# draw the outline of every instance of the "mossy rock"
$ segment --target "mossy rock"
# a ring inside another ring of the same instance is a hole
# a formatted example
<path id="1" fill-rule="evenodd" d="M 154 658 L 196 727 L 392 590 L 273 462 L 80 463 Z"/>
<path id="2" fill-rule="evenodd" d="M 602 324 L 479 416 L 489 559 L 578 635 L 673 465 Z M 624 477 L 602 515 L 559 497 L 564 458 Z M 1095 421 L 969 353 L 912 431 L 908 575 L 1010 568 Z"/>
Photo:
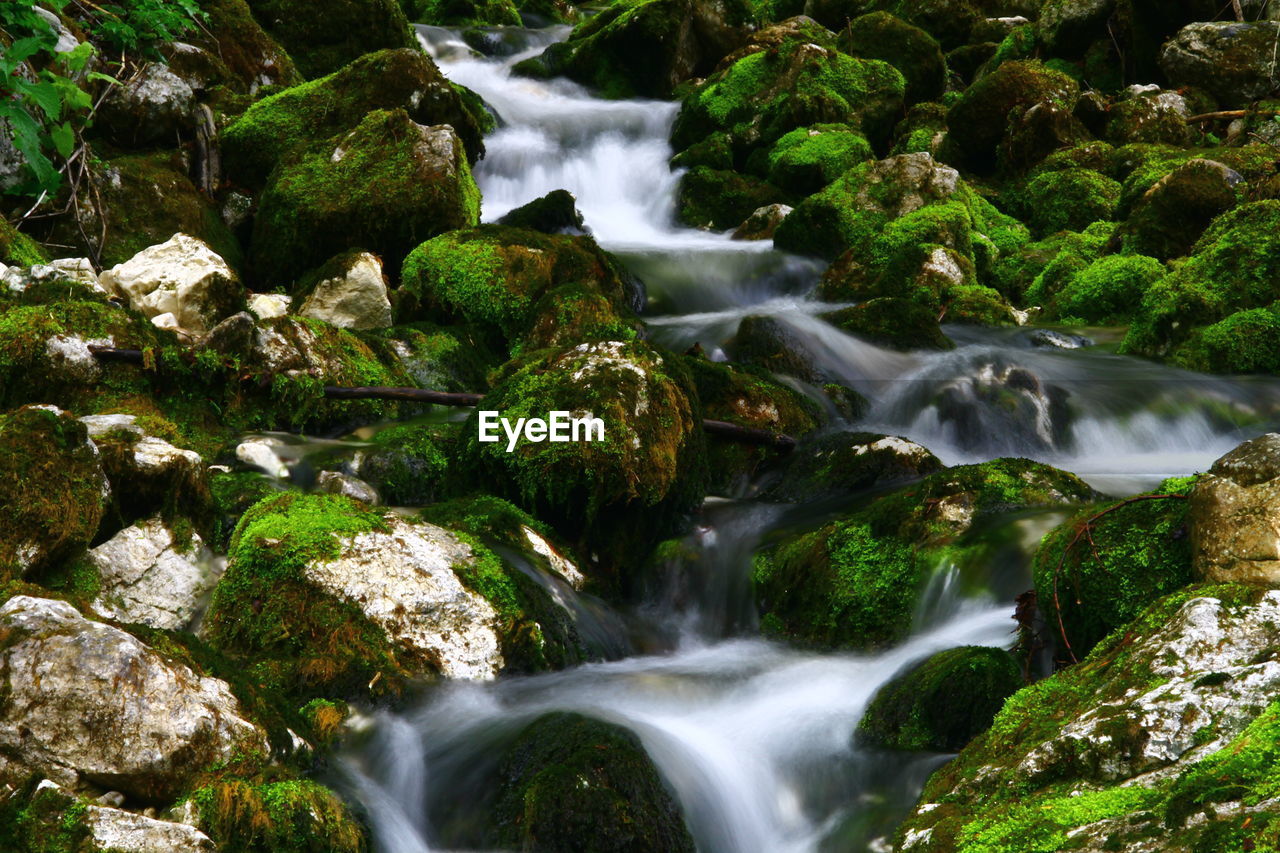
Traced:
<path id="1" fill-rule="evenodd" d="M 841 50 L 853 56 L 886 61 L 898 69 L 906 80 L 905 101 L 908 105 L 936 99 L 942 95 L 946 84 L 946 62 L 938 42 L 928 33 L 886 12 L 873 12 L 853 19 L 836 31 L 840 34 L 838 45 Z"/>
<path id="2" fill-rule="evenodd" d="M 733 337 L 724 343 L 725 351 L 735 362 L 780 375 L 792 377 L 814 385 L 837 381 L 837 377 L 819 361 L 819 354 L 808 345 L 806 339 L 785 322 L 774 316 L 750 315 L 741 320 Z"/>
<path id="3" fill-rule="evenodd" d="M 1234 313 L 1222 320 L 1195 332 L 1184 346 L 1180 348 L 1173 360 L 1176 365 L 1197 371 L 1224 374 L 1257 374 L 1280 375 L 1280 301 L 1266 308 L 1251 309 Z"/>
<path id="4" fill-rule="evenodd" d="M 1121 231 L 1122 245 L 1127 252 L 1150 255 L 1165 260 L 1186 255 L 1212 221 L 1238 204 L 1247 185 L 1241 175 L 1223 164 L 1214 161 L 1196 158 L 1181 165 L 1159 180 L 1138 199 Z"/>
<path id="5" fill-rule="evenodd" d="M 532 350 L 561 347 L 599 341 L 623 341 L 642 338 L 643 323 L 632 314 L 628 306 L 621 306 L 594 282 L 571 282 L 554 287 L 546 292 L 533 307 L 534 320 L 529 331 L 520 342 L 519 350 Z"/>
<path id="6" fill-rule="evenodd" d="M 884 685 L 877 692 L 860 722 L 855 736 L 858 742 L 898 750 L 956 752 L 988 728 L 1007 698 L 1023 686 L 1022 675 L 1012 656 L 1002 649 L 969 645 L 936 653 Z"/>
<path id="7" fill-rule="evenodd" d="M 1070 111 L 1078 98 L 1079 87 L 1075 80 L 1036 61 L 1019 61 L 1004 63 L 969 87 L 950 109 L 948 117 L 949 139 L 965 163 L 976 170 L 989 171 L 996 163 L 996 149 L 1005 136 L 1010 112 L 1018 108 L 1024 109 L 1040 104 L 1048 104 Z"/>
<path id="8" fill-rule="evenodd" d="M 450 424 L 420 424 L 409 423 L 392 426 L 377 432 L 366 449 L 361 450 L 358 464 L 354 466 L 356 475 L 377 490 L 384 503 L 394 506 L 422 506 L 444 497 L 448 491 L 450 463 L 457 439 L 457 427 Z"/>
<path id="9" fill-rule="evenodd" d="M 823 319 L 844 331 L 878 345 L 901 351 L 932 350 L 950 350 L 956 346 L 942 331 L 936 313 L 921 304 L 899 297 L 880 297 L 843 309 L 823 315 Z"/>
<path id="10" fill-rule="evenodd" d="M 789 537 L 757 554 L 752 567 L 762 630 L 770 636 L 818 648 L 872 649 L 893 644 L 909 634 L 916 602 L 945 547 L 956 547 L 979 517 L 1030 507 L 1073 503 L 1091 499 L 1096 493 L 1073 475 L 1024 459 L 998 459 L 991 462 L 944 470 L 886 496 L 813 532 Z"/>
<path id="11" fill-rule="evenodd" d="M 1120 183 L 1096 171 L 1079 167 L 1040 172 L 1028 181 L 1020 201 L 1026 220 L 1040 238 L 1061 231 L 1082 231 L 1096 221 L 1113 219 L 1121 193 Z"/>
<path id="12" fill-rule="evenodd" d="M 879 60 L 855 58 L 791 34 L 778 43 L 750 52 L 710 77 L 704 85 L 685 98 L 672 131 L 672 143 L 679 152 L 716 133 L 730 133 L 744 162 L 751 150 L 768 150 L 788 132 L 798 128 L 827 123 L 845 124 L 865 135 L 874 144 L 885 145 L 903 109 L 905 82 L 895 67 Z"/>
<path id="13" fill-rule="evenodd" d="M 1167 271 L 1164 265 L 1156 259 L 1140 255 L 1117 255 L 1100 258 L 1073 275 L 1046 308 L 1050 317 L 1061 319 L 1081 320 L 1087 323 L 1101 325 L 1125 325 L 1139 311 L 1145 294 L 1165 277 Z"/>
<path id="14" fill-rule="evenodd" d="M 329 74 L 365 54 L 385 49 L 404 48 L 418 49 L 415 35 L 397 0 L 327 0 L 321 5 L 299 3 L 295 0 L 247 0 L 254 16 L 272 36 L 284 46 L 304 77 L 314 78 Z"/>
<path id="15" fill-rule="evenodd" d="M 1024 300 L 1027 304 L 1042 305 L 1050 301 L 1080 272 L 1102 256 L 1114 232 L 1114 225 L 1100 222 L 1092 225 L 1082 233 L 1062 232 L 1035 244 L 1031 254 L 1025 260 L 1032 262 L 1025 274 L 1033 275 L 1030 286 L 1025 291 Z"/>
<path id="16" fill-rule="evenodd" d="M 34 774 L 21 784 L 11 786 L 4 800 L 0 800 L 0 846 L 14 853 L 76 853 L 87 850 L 98 850 L 89 821 L 89 803 L 57 786 L 41 786 L 43 779 Z"/>
<path id="17" fill-rule="evenodd" d="M 677 214 L 680 221 L 686 225 L 722 231 L 734 228 L 744 222 L 757 209 L 774 204 L 788 204 L 792 199 L 788 193 L 760 179 L 730 171 L 719 171 L 696 165 L 681 178 L 677 199 Z"/>
<path id="18" fill-rule="evenodd" d="M 605 98 L 649 97 L 670 99 L 681 82 L 709 74 L 724 56 L 742 45 L 757 22 L 753 6 L 740 0 L 712 4 L 703 0 L 616 0 L 599 13 L 577 25 L 565 41 L 549 46 L 541 55 L 517 64 L 516 72 L 543 78 L 563 75 L 592 88 Z"/>
<path id="19" fill-rule="evenodd" d="M 677 804 L 637 736 L 625 728 L 577 714 L 560 712 L 541 716 L 523 730 L 501 758 L 497 796 L 491 820 L 491 844 L 511 849 L 627 853 L 642 851 L 692 851 L 696 849 Z"/>
<path id="20" fill-rule="evenodd" d="M 1123 342 L 1122 351 L 1167 358 L 1199 328 L 1211 325 L 1239 311 L 1268 307 L 1280 297 L 1280 201 L 1268 200 L 1245 204 L 1217 218 L 1198 241 L 1190 257 L 1178 264 L 1171 274 L 1147 291 L 1140 313 Z"/>
<path id="21" fill-rule="evenodd" d="M 700 503 L 707 487 L 706 450 L 696 392 L 683 364 L 644 343 L 615 341 L 583 344 L 572 348 L 533 352 L 509 365 L 484 400 L 484 406 L 514 423 L 520 418 L 546 418 L 549 411 L 588 413 L 604 422 L 603 440 L 558 442 L 521 440 L 510 453 L 506 439 L 484 444 L 478 441 L 479 415 L 473 412 L 463 429 L 462 459 L 479 482 L 488 482 L 535 516 L 546 520 L 572 540 L 580 540 L 607 558 L 606 565 L 625 564 L 656 539 L 668 535 Z"/>
<path id="22" fill-rule="evenodd" d="M 134 419 L 134 429 L 122 428 L 98 435 L 93 439 L 112 490 L 112 501 L 97 538 L 156 515 L 161 517 L 180 542 L 192 529 L 207 540 L 216 533 L 216 510 L 205 465 L 189 458 L 179 461 L 145 464 L 139 462 L 138 455 L 147 460 L 147 454 L 155 452 L 155 445 L 148 442 L 138 446 L 145 438 L 153 438 Z M 166 436 L 177 437 L 177 427 L 167 423 Z M 155 420 L 146 421 L 148 428 L 154 428 Z"/>
<path id="23" fill-rule="evenodd" d="M 903 438 L 863 432 L 837 432 L 804 442 L 791 453 L 779 482 L 765 493 L 770 500 L 804 502 L 853 494 L 921 478 L 939 472 L 945 467 L 939 459 L 922 446 Z"/>
<path id="24" fill-rule="evenodd" d="M 500 217 L 498 224 L 516 228 L 528 229 L 550 234 L 567 234 L 577 236 L 590 233 L 583 216 L 576 206 L 576 198 L 568 190 L 558 189 L 512 210 Z"/>
<path id="25" fill-rule="evenodd" d="M 426 128 L 414 123 L 405 111 L 398 110 L 369 112 L 356 129 L 286 159 L 274 171 L 261 198 L 253 232 L 252 257 L 257 280 L 284 286 L 344 248 L 361 248 L 379 255 L 387 268 L 397 269 L 411 250 L 421 242 L 443 232 L 477 224 L 481 197 L 470 172 L 463 144 L 449 126 Z"/>
<path id="26" fill-rule="evenodd" d="M 287 51 L 258 24 L 246 0 L 204 0 L 200 8 L 207 16 L 198 28 L 184 37 L 216 61 L 216 79 L 238 94 L 252 93 L 261 85 L 288 86 L 301 82 L 302 78 Z M 178 50 L 166 58 L 178 71 L 191 53 Z"/>
<path id="27" fill-rule="evenodd" d="M 844 125 L 823 124 L 791 131 L 780 138 L 768 155 L 768 181 L 786 192 L 802 196 L 819 191 L 853 167 L 873 156 L 870 144 L 861 134 Z"/>
<path id="28" fill-rule="evenodd" d="M 913 105 L 907 115 L 895 128 L 891 155 L 915 153 L 927 153 L 937 159 L 943 150 L 947 132 L 947 108 L 940 103 L 930 102 Z"/>
<path id="29" fill-rule="evenodd" d="M 209 478 L 209 488 L 215 512 L 215 536 L 209 545 L 219 551 L 225 552 L 230 542 L 231 535 L 244 513 L 261 500 L 275 496 L 285 489 L 277 480 L 256 471 L 214 471 Z"/>
<path id="30" fill-rule="evenodd" d="M 401 319 L 464 320 L 489 333 L 499 348 L 511 352 L 518 348 L 524 336 L 532 332 L 534 339 L 550 343 L 569 329 L 561 329 L 557 322 L 564 320 L 584 334 L 625 326 L 636 294 L 634 282 L 619 262 L 586 236 L 557 235 L 488 223 L 475 228 L 452 231 L 417 246 L 404 261 L 395 314 Z M 557 292 L 566 300 L 557 305 L 550 293 Z"/>
<path id="31" fill-rule="evenodd" d="M 0 416 L 0 516 L 6 520 L 0 531 L 0 580 L 7 581 L 29 575 L 35 576 L 83 552 L 96 533 L 111 493 L 97 452 L 84 426 L 65 412 L 45 407 L 28 406 Z"/>
<path id="32" fill-rule="evenodd" d="M 47 263 L 50 259 L 47 253 L 34 239 L 19 231 L 4 217 L 0 217 L 0 264 L 19 267 L 27 267 Z"/>
<path id="33" fill-rule="evenodd" d="M 320 849 L 330 853 L 365 853 L 369 847 L 365 827 L 335 792 L 316 782 L 304 779 L 265 781 L 230 778 L 217 780 L 192 792 L 187 802 L 194 808 L 196 824 L 222 849 L 232 849 L 246 853 L 311 853 Z"/>
<path id="34" fill-rule="evenodd" d="M 330 75 L 278 92 L 257 102 L 223 132 L 222 141 L 225 168 L 233 180 L 253 188 L 260 188 L 275 165 L 284 157 L 299 148 L 355 128 L 371 110 L 404 108 L 412 120 L 421 125 L 449 124 L 467 148 L 469 162 L 473 164 L 484 152 L 481 130 L 460 97 L 428 56 L 415 49 L 404 48 L 365 55 Z"/>
<path id="35" fill-rule="evenodd" d="M 486 26 L 522 26 L 522 20 L 516 4 L 509 0 L 402 0 L 408 15 L 416 23 L 445 27 Z"/>
<path id="36" fill-rule="evenodd" d="M 421 388 L 453 392 L 474 392 L 487 388 L 487 373 L 501 364 L 501 359 L 487 344 L 482 330 L 464 325 L 439 325 L 428 322 L 417 322 L 381 330 L 369 330 L 356 333 L 358 338 L 373 350 L 380 360 L 399 364 L 399 370 L 406 374 L 411 383 Z"/>

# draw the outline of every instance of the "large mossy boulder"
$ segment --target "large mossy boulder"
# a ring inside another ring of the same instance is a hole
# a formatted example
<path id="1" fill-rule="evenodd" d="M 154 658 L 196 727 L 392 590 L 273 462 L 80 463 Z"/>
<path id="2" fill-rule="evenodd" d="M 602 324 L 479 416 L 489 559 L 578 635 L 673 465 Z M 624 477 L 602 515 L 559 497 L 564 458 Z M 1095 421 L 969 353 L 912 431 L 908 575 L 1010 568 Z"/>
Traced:
<path id="1" fill-rule="evenodd" d="M 355 128 L 372 110 L 404 109 L 412 120 L 421 125 L 449 124 L 466 147 L 470 164 L 484 154 L 482 132 L 456 92 L 431 59 L 419 50 L 404 48 L 365 55 L 331 75 L 283 90 L 257 102 L 222 133 L 224 164 L 232 180 L 253 188 L 261 187 L 274 165 L 294 150 Z"/>
<path id="2" fill-rule="evenodd" d="M 606 341 L 531 353 L 511 363 L 485 398 L 484 409 L 497 412 L 514 426 L 520 418 L 547 418 L 551 410 L 598 418 L 604 433 L 592 432 L 592 440 L 555 442 L 520 439 L 512 447 L 500 428 L 495 427 L 496 441 L 479 442 L 479 413 L 472 414 L 463 430 L 462 458 L 480 480 L 488 482 L 537 517 L 551 523 L 572 539 L 581 540 L 610 567 L 625 566 L 639 551 L 667 535 L 700 503 L 707 487 L 706 451 L 696 390 L 681 362 L 641 342 Z"/>
<path id="3" fill-rule="evenodd" d="M 879 60 L 853 58 L 834 49 L 834 35 L 803 19 L 793 20 L 760 33 L 754 43 L 733 57 L 737 59 L 708 78 L 707 82 L 685 98 L 672 131 L 673 146 L 679 152 L 716 134 L 729 134 L 736 156 L 746 163 L 752 151 L 767 151 L 786 134 L 794 129 L 824 123 L 846 124 L 862 133 L 875 144 L 885 145 L 903 109 L 905 83 L 901 74 L 892 66 Z M 818 41 L 810 39 L 816 29 Z"/>
<path id="4" fill-rule="evenodd" d="M 842 124 L 820 124 L 791 131 L 781 137 L 768 154 L 768 180 L 782 190 L 799 195 L 807 195 L 821 190 L 856 165 L 872 157 L 872 147 L 861 134 Z"/>
<path id="5" fill-rule="evenodd" d="M 9 266 L 28 267 L 49 262 L 49 258 L 44 249 L 31 237 L 21 232 L 4 217 L 0 217 L 0 263 Z"/>
<path id="6" fill-rule="evenodd" d="M 1217 218 L 1199 239 L 1190 256 L 1175 267 L 1171 274 L 1147 291 L 1138 316 L 1123 343 L 1123 351 L 1166 358 L 1177 358 L 1178 350 L 1191 339 L 1197 330 L 1225 320 L 1235 312 L 1267 308 L 1280 297 L 1280 201 L 1266 200 L 1243 205 Z"/>
<path id="7" fill-rule="evenodd" d="M 845 332 L 878 345 L 901 351 L 932 350 L 951 350 L 956 345 L 942 332 L 936 312 L 917 302 L 901 297 L 879 297 L 823 315 L 823 319 Z"/>
<path id="8" fill-rule="evenodd" d="M 935 773 L 895 839 L 896 848 L 913 853 L 1006 850 L 1046 852 L 1070 849 L 1244 850 L 1275 845 L 1280 821 L 1272 796 L 1280 715 L 1274 692 L 1280 681 L 1280 593 L 1272 589 L 1224 584 L 1187 587 L 1159 600 L 1096 646 L 1082 662 L 1019 691 L 1006 702 L 990 728 Z"/>
<path id="9" fill-rule="evenodd" d="M 0 516 L 6 520 L 0 530 L 0 581 L 38 574 L 80 554 L 94 538 L 111 494 L 98 452 L 83 424 L 66 413 L 49 406 L 29 406 L 0 416 Z"/>
<path id="10" fill-rule="evenodd" d="M 1191 546 L 1187 528 L 1188 501 L 1185 496 L 1193 481 L 1186 479 L 1166 482 L 1153 493 L 1088 508 L 1047 533 L 1032 563 L 1037 599 L 1051 633 L 1056 639 L 1060 659 L 1079 660 L 1112 631 L 1136 617 L 1155 600 L 1192 582 Z"/>
<path id="11" fill-rule="evenodd" d="M 859 724 L 855 737 L 860 743 L 900 750 L 958 751 L 988 728 L 1007 698 L 1023 686 L 1022 675 L 1012 655 L 999 648 L 970 646 L 946 650 L 931 656 L 881 687 L 873 698 Z"/>
<path id="12" fill-rule="evenodd" d="M 522 19 L 516 3 L 511 0 L 401 0 L 402 5 L 411 19 L 416 23 L 444 27 L 510 26 L 517 27 L 522 26 Z"/>
<path id="13" fill-rule="evenodd" d="M 488 332 L 503 349 L 514 352 L 532 332 L 536 344 L 550 345 L 570 330 L 583 336 L 561 343 L 580 343 L 612 330 L 634 338 L 634 327 L 628 327 L 638 292 L 632 278 L 613 256 L 603 251 L 591 237 L 562 235 L 486 223 L 475 228 L 451 231 L 417 246 L 404 261 L 396 311 L 402 321 L 428 319 L 436 321 L 464 321 Z"/>
<path id="14" fill-rule="evenodd" d="M 254 227 L 251 251 L 254 273 L 260 282 L 286 286 L 342 249 L 359 248 L 378 254 L 386 267 L 398 268 L 410 251 L 422 241 L 444 232 L 477 224 L 481 197 L 472 177 L 463 144 L 449 125 L 423 126 L 414 122 L 403 109 L 370 112 L 355 129 L 288 158 L 274 171 L 261 198 Z"/>
<path id="15" fill-rule="evenodd" d="M 910 632 L 918 598 L 945 549 L 964 546 L 966 535 L 980 517 L 1022 508 L 1077 503 L 1094 497 L 1094 491 L 1073 475 L 1024 459 L 1000 459 L 987 463 L 947 469 L 890 494 L 815 531 L 785 538 L 757 554 L 752 570 L 763 630 L 767 635 L 818 648 L 870 649 L 894 644 Z"/>
<path id="16" fill-rule="evenodd" d="M 754 177 L 727 170 L 716 170 L 696 165 L 682 177 L 677 195 L 677 215 L 682 224 L 722 231 L 734 228 L 744 222 L 758 209 L 777 204 L 787 204 L 793 200 L 790 194 L 767 182 Z"/>
<path id="17" fill-rule="evenodd" d="M 1187 161 L 1161 178 L 1135 201 L 1120 233 L 1125 250 L 1166 260 L 1187 255 L 1213 220 L 1239 204 L 1248 185 L 1240 173 L 1222 163 L 1210 159 L 1195 158 Z"/>
<path id="18" fill-rule="evenodd" d="M 318 4 L 303 4 L 293 0 L 246 0 L 254 16 L 270 34 L 282 44 L 306 78 L 315 78 L 331 73 L 365 54 L 389 48 L 418 48 L 415 35 L 397 0 L 326 0 Z"/>
<path id="19" fill-rule="evenodd" d="M 1140 255 L 1110 255 L 1092 262 L 1068 277 L 1060 290 L 1056 290 L 1044 306 L 1047 318 L 1098 325 L 1125 325 L 1138 313 L 1146 294 L 1163 280 L 1167 273 L 1166 266 L 1156 259 Z"/>
<path id="20" fill-rule="evenodd" d="M 917 479 L 940 472 L 945 467 L 940 460 L 924 447 L 905 438 L 862 432 L 836 432 L 803 442 L 790 456 L 779 481 L 766 491 L 768 499 L 792 502 L 803 502 L 850 495 Z"/>
<path id="21" fill-rule="evenodd" d="M 1177 87 L 1196 86 L 1207 91 L 1226 107 L 1244 107 L 1255 101 L 1276 93 L 1280 86 L 1275 71 L 1275 45 L 1280 36 L 1280 23 L 1271 19 L 1245 22 L 1200 22 L 1189 24 L 1164 46 L 1159 57 L 1160 67 Z"/>
<path id="22" fill-rule="evenodd" d="M 626 728 L 573 713 L 558 712 L 539 717 L 519 734 L 500 761 L 498 791 L 491 822 L 491 843 L 506 849 L 606 853 L 640 853 L 646 851 L 693 853 L 695 846 L 675 801 L 637 736 Z"/>
<path id="23" fill-rule="evenodd" d="M 990 171 L 997 163 L 997 149 L 1016 125 L 1011 119 L 1011 113 L 1019 109 L 1024 116 L 1031 108 L 1041 105 L 1070 113 L 1079 94 L 1079 86 L 1071 77 L 1035 61 L 1018 61 L 1004 62 L 994 71 L 971 85 L 951 107 L 948 115 L 949 139 L 963 163 L 978 171 Z"/>
<path id="24" fill-rule="evenodd" d="M 1082 231 L 1095 222 L 1113 219 L 1121 194 L 1121 184 L 1106 175 L 1092 169 L 1080 168 L 1048 169 L 1035 174 L 1028 180 L 1018 201 L 1018 207 L 1035 234 L 1042 237 L 1062 231 Z"/>
<path id="25" fill-rule="evenodd" d="M 259 25 L 247 0 L 202 0 L 201 9 L 206 15 L 200 28 L 187 36 L 198 53 L 174 45 L 167 60 L 178 74 L 189 80 L 194 78 L 209 88 L 222 84 L 239 93 L 253 94 L 262 86 L 290 86 L 300 82 L 302 78 L 287 51 Z"/>
<path id="26" fill-rule="evenodd" d="M 942 95 L 946 85 L 947 68 L 943 53 L 937 41 L 925 31 L 885 12 L 876 12 L 850 20 L 843 28 L 835 28 L 840 35 L 838 44 L 841 50 L 853 56 L 886 61 L 899 70 L 906 80 L 905 102 L 909 105 L 924 101 L 934 101 Z"/>
<path id="27" fill-rule="evenodd" d="M 742 0 L 616 0 L 598 14 L 578 25 L 565 41 L 552 45 L 541 55 L 518 65 L 517 71 L 536 77 L 566 76 L 595 89 L 606 98 L 643 97 L 670 98 L 679 84 L 692 78 L 707 76 L 724 56 L 742 46 L 757 22 L 753 7 Z"/>
<path id="28" fill-rule="evenodd" d="M 393 695 L 412 677 L 494 678 L 499 671 L 532 671 L 579 662 L 584 658 L 567 612 L 542 588 L 468 535 L 382 513 L 343 496 L 284 494 L 261 502 L 243 516 L 231 543 L 227 570 L 216 587 L 205 625 L 211 644 L 244 661 L 256 680 L 295 697 Z"/>

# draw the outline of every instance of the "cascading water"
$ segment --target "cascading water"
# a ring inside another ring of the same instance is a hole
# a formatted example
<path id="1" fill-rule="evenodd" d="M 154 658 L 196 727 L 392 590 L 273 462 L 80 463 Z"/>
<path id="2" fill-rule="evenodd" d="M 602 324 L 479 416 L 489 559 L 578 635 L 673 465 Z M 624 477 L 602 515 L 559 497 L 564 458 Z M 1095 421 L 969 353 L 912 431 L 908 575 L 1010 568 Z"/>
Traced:
<path id="1" fill-rule="evenodd" d="M 858 747 L 852 734 L 875 690 L 905 666 L 939 650 L 961 645 L 1009 645 L 1012 596 L 1028 587 L 1028 554 L 1059 513 L 1004 520 L 1003 545 L 983 551 L 983 566 L 941 565 L 921 601 L 912 638 L 881 655 L 819 654 L 790 650 L 756 639 L 749 575 L 752 551 L 770 530 L 802 522 L 805 509 L 732 501 L 709 504 L 686 544 L 699 556 L 696 566 L 677 566 L 636 617 L 661 652 L 492 684 L 452 683 L 429 690 L 413 711 L 373 715 L 343 758 L 347 788 L 367 813 L 382 853 L 469 849 L 477 844 L 475 808 L 501 748 L 526 724 L 547 710 L 577 711 L 626 726 L 637 734 L 674 792 L 701 851 L 731 853 L 872 849 L 909 806 L 941 756 L 893 757 Z M 597 239 L 645 280 L 650 297 L 648 323 L 658 341 L 680 350 L 698 342 L 714 356 L 746 315 L 769 315 L 793 332 L 819 367 L 870 397 L 871 413 L 857 428 L 907 435 L 952 463 L 1012 454 L 1030 456 L 1084 475 L 1109 492 L 1134 491 L 1165 476 L 1199 470 L 1245 435 L 1262 432 L 1280 413 L 1280 382 L 1203 378 L 1112 354 L 1103 347 L 1063 350 L 1034 348 L 1027 330 L 947 329 L 960 346 L 946 353 L 898 353 L 877 347 L 837 330 L 819 316 L 834 307 L 808 299 L 821 268 L 813 262 L 674 224 L 678 175 L 669 171 L 667 135 L 677 106 L 659 101 L 605 102 L 567 81 L 540 82 L 513 77 L 510 66 L 564 35 L 565 29 L 504 32 L 505 59 L 481 59 L 449 30 L 419 27 L 421 38 L 450 78 L 480 93 L 502 120 L 477 171 L 487 221 L 554 189 L 569 189 Z M 606 616 L 581 612 L 597 621 L 602 644 L 618 634 Z"/>

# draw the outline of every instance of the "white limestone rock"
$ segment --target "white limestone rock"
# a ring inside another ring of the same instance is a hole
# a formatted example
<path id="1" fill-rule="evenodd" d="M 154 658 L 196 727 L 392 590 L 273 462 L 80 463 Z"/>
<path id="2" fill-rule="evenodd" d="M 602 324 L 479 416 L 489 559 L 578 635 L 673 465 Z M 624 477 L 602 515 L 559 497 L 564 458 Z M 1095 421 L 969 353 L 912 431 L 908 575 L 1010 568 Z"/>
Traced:
<path id="1" fill-rule="evenodd" d="M 127 299 L 132 307 L 154 321 L 169 313 L 180 328 L 199 333 L 206 332 L 220 320 L 234 313 L 242 292 L 238 279 L 226 262 L 201 240 L 179 232 L 165 243 L 147 248 L 129 260 L 102 273 L 99 280 L 106 289 Z"/>
<path id="2" fill-rule="evenodd" d="M 126 528 L 89 552 L 89 559 L 98 572 L 102 587 L 93 607 L 105 616 L 126 622 L 137 622 L 164 629 L 183 629 L 192 622 L 204 598 L 217 583 L 216 562 L 212 560 L 200 537 L 194 532 L 186 545 L 175 543 L 172 532 L 160 518 L 152 518 Z"/>
<path id="3" fill-rule="evenodd" d="M 340 328 L 357 329 L 385 328 L 392 324 L 391 307 L 381 261 L 369 252 L 356 252 L 342 255 L 325 264 L 319 272 L 319 279 L 303 301 L 297 313 L 302 316 L 325 321 Z"/>

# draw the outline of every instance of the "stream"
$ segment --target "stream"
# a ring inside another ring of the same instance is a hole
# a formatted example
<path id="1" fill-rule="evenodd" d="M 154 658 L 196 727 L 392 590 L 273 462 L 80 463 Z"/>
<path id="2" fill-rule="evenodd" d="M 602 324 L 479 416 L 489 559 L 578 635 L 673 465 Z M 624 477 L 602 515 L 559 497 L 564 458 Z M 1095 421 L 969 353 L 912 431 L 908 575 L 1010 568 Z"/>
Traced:
<path id="1" fill-rule="evenodd" d="M 1064 517 L 1061 511 L 1024 514 L 997 523 L 1000 542 L 982 565 L 940 566 L 917 614 L 915 633 L 898 647 L 873 655 L 811 653 L 759 639 L 749 581 L 751 554 L 772 531 L 812 522 L 830 507 L 779 506 L 743 498 L 709 500 L 687 543 L 699 553 L 696 581 L 681 596 L 660 589 L 628 619 L 642 623 L 646 644 L 615 636 L 617 648 L 639 652 L 557 673 L 427 687 L 405 710 L 365 715 L 341 760 L 342 786 L 369 816 L 377 850 L 388 853 L 476 850 L 477 801 L 504 746 L 530 721 L 549 710 L 579 711 L 634 730 L 675 795 L 703 853 L 775 853 L 880 850 L 944 755 L 892 754 L 859 748 L 852 736 L 864 709 L 879 687 L 906 666 L 937 651 L 961 645 L 1012 645 L 1012 597 L 1030 587 L 1029 559 L 1041 535 Z M 1031 328 L 946 327 L 958 346 L 953 351 L 903 353 L 880 348 L 835 329 L 819 316 L 832 307 L 809 298 L 823 266 L 775 251 L 770 242 L 742 242 L 675 224 L 677 174 L 670 171 L 667 136 L 678 105 L 653 101 L 602 101 L 569 81 L 536 81 L 510 76 L 510 66 L 567 34 L 568 28 L 499 33 L 506 57 L 481 58 L 448 30 L 419 26 L 420 38 L 449 78 L 478 92 L 501 118 L 474 173 L 484 195 L 485 222 L 557 188 L 572 191 L 594 237 L 645 281 L 650 299 L 645 318 L 656 341 L 678 351 L 698 343 L 715 358 L 746 315 L 768 315 L 784 324 L 821 368 L 867 396 L 871 411 L 858 423 L 830 427 L 906 435 L 953 465 L 1009 455 L 1027 456 L 1076 473 L 1104 492 L 1130 495 L 1171 476 L 1203 470 L 1222 453 L 1278 424 L 1280 380 L 1208 377 L 1114 354 L 1115 334 L 1106 330 L 1061 330 L 1090 337 L 1097 345 L 1068 349 L 1038 346 Z M 1014 420 L 999 400 L 1011 370 L 1035 377 L 1038 393 L 1024 395 L 1026 413 Z"/>

